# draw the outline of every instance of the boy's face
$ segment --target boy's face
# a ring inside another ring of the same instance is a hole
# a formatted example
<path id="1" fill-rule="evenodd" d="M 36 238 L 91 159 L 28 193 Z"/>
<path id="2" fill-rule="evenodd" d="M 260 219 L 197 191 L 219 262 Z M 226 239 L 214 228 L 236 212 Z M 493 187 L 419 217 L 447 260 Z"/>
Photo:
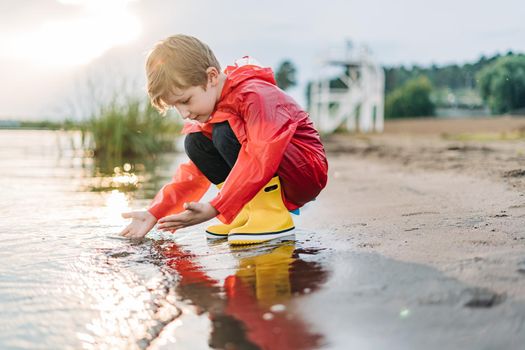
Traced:
<path id="1" fill-rule="evenodd" d="M 183 118 L 204 123 L 208 121 L 214 109 L 216 103 L 220 95 L 218 79 L 213 73 L 212 76 L 209 75 L 206 90 L 201 86 L 194 86 L 184 89 L 177 89 L 167 97 L 165 102 L 169 105 L 175 107 L 179 112 Z"/>

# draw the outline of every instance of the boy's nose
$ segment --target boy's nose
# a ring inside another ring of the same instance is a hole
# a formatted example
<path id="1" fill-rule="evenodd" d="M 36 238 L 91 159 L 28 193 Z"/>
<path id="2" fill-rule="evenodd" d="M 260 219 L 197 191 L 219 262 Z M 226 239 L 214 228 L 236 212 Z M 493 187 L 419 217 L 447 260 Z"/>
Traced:
<path id="1" fill-rule="evenodd" d="M 189 110 L 187 109 L 185 109 L 181 108 L 180 110 L 179 108 L 179 113 L 180 113 L 183 119 L 188 119 L 188 118 L 190 114 Z"/>

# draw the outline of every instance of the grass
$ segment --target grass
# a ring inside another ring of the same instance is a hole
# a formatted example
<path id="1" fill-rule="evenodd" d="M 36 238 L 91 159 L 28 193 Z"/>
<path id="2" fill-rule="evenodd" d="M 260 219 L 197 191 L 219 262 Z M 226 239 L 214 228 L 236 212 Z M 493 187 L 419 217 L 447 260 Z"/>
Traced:
<path id="1" fill-rule="evenodd" d="M 182 126 L 174 118 L 161 116 L 149 103 L 136 98 L 129 97 L 121 104 L 114 100 L 100 107 L 98 111 L 80 126 L 82 134 L 84 148 L 92 153 L 96 158 L 108 160 L 114 164 L 122 164 L 123 159 L 144 158 L 152 157 L 159 153 L 173 150 L 175 140 Z"/>

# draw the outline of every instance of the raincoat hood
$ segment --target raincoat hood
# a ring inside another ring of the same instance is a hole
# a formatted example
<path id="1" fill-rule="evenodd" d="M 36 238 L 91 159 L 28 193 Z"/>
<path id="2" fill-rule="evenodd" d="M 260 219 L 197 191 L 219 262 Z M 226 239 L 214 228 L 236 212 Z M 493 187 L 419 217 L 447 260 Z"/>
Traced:
<path id="1" fill-rule="evenodd" d="M 227 66 L 224 71 L 227 76 L 221 95 L 221 100 L 239 85 L 244 82 L 251 79 L 256 79 L 264 81 L 273 85 L 276 85 L 273 70 L 269 67 L 262 67 L 255 59 L 247 56 L 235 61 L 234 65 Z"/>

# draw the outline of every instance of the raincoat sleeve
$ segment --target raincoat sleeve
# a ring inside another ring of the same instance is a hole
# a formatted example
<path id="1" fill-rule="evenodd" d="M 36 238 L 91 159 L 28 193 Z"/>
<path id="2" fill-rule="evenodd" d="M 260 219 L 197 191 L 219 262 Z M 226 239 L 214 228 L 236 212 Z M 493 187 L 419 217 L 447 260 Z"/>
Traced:
<path id="1" fill-rule="evenodd" d="M 168 215 L 174 214 L 183 211 L 183 204 L 186 202 L 199 201 L 209 188 L 210 182 L 202 173 L 193 162 L 190 161 L 179 166 L 171 182 L 163 186 L 154 198 L 148 209 L 149 212 L 158 219 Z"/>
<path id="2" fill-rule="evenodd" d="M 256 92 L 251 92 L 245 95 L 240 110 L 241 116 L 244 120 L 245 124 L 246 141 L 242 145 L 236 162 L 219 193 L 210 203 L 219 213 L 216 217 L 225 223 L 230 223 L 239 212 L 276 173 L 284 153 L 297 128 L 297 122 L 293 121 L 286 108 L 278 104 L 278 99 L 273 96 L 264 97 Z"/>

